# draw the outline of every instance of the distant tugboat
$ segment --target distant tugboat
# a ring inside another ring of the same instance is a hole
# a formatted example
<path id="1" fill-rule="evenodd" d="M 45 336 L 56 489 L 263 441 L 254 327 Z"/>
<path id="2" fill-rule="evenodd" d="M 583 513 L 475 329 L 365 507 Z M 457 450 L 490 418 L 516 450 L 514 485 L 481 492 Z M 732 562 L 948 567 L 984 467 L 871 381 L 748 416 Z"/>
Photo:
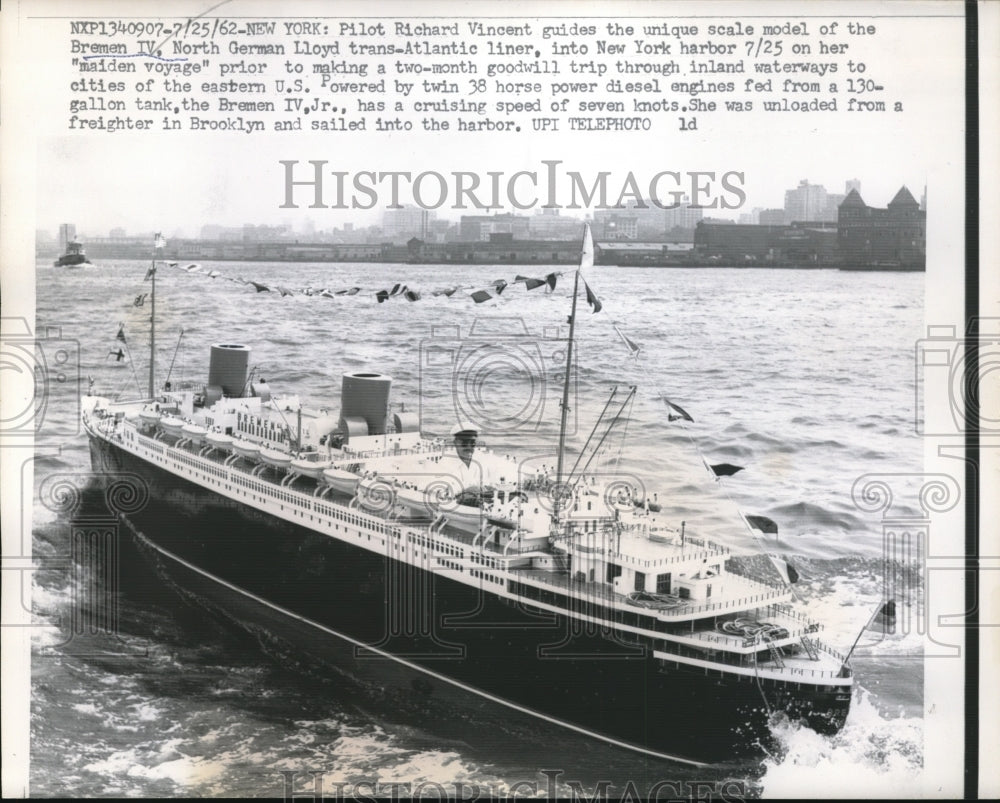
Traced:
<path id="1" fill-rule="evenodd" d="M 69 241 L 66 246 L 66 252 L 53 262 L 55 267 L 78 267 L 84 264 L 92 264 L 86 256 L 82 243 L 75 241 Z"/>

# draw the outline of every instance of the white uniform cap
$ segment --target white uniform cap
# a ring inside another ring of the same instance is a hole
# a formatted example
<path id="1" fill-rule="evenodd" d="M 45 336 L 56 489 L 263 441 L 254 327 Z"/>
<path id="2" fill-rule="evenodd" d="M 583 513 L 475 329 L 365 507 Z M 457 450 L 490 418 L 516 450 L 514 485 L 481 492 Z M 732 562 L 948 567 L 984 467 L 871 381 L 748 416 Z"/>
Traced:
<path id="1" fill-rule="evenodd" d="M 454 437 L 463 433 L 467 433 L 478 434 L 479 430 L 477 426 L 467 421 L 463 421 L 454 426 L 451 430 L 451 436 Z"/>

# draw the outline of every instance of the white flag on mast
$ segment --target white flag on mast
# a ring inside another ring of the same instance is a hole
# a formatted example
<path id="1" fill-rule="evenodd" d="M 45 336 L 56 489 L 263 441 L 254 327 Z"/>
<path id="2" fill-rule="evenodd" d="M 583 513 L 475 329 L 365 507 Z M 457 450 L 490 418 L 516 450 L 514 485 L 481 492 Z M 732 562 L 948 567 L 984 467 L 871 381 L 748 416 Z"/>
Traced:
<path id="1" fill-rule="evenodd" d="M 594 261 L 594 249 L 590 226 L 589 223 L 585 225 L 585 230 L 583 244 L 583 248 L 581 256 L 580 268 L 583 269 L 593 267 Z"/>

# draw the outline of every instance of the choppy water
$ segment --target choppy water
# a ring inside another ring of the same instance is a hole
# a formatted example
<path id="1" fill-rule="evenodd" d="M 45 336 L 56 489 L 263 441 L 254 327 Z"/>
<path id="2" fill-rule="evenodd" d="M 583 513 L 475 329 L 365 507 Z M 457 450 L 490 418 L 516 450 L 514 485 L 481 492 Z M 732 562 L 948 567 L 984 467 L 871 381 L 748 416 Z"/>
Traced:
<path id="1" fill-rule="evenodd" d="M 333 679 L 305 675 L 156 586 L 142 565 L 122 565 L 119 636 L 67 639 L 80 576 L 65 565 L 70 521 L 39 500 L 40 485 L 55 474 L 86 475 L 90 456 L 76 423 L 75 385 L 70 381 L 52 385 L 35 465 L 34 550 L 50 566 L 35 576 L 33 604 L 39 623 L 62 622 L 37 629 L 32 673 L 31 792 L 39 796 L 272 796 L 314 789 L 308 771 L 321 773 L 325 792 L 372 794 L 371 784 L 404 783 L 430 797 L 478 787 L 481 794 L 564 795 L 606 789 L 612 800 L 635 791 L 687 796 L 703 780 L 719 793 L 773 796 L 832 794 L 896 795 L 916 785 L 922 761 L 920 637 L 904 624 L 899 635 L 863 634 L 854 661 L 860 689 L 845 730 L 829 738 L 780 720 L 773 725 L 780 749 L 766 758 L 696 769 L 650 760 L 597 745 L 583 752 L 556 744 L 544 753 L 518 745 L 486 754 L 476 743 L 450 741 L 434 723 L 406 725 Z M 920 472 L 921 444 L 913 429 L 913 347 L 922 327 L 922 274 L 704 269 L 653 270 L 593 268 L 586 278 L 606 307 L 596 315 L 580 300 L 574 448 L 579 449 L 614 385 L 639 384 L 621 464 L 653 494 L 680 510 L 690 531 L 734 537 L 738 547 L 756 548 L 752 539 L 731 528 L 736 510 L 769 516 L 781 526 L 766 548 L 794 561 L 807 611 L 827 624 L 824 639 L 845 652 L 884 594 L 881 521 L 852 501 L 852 486 L 862 474 Z M 569 274 L 551 295 L 511 285 L 498 300 L 477 307 L 465 294 L 431 297 L 434 288 L 547 272 L 505 267 L 203 263 L 205 268 L 290 288 L 362 286 L 358 296 L 327 298 L 258 293 L 243 285 L 161 267 L 157 285 L 158 381 L 206 383 L 209 344 L 240 341 L 255 349 L 251 361 L 275 390 L 295 390 L 313 405 L 338 408 L 340 375 L 366 367 L 394 376 L 393 398 L 420 412 L 425 428 L 442 433 L 463 410 L 494 423 L 490 447 L 551 457 L 557 427 L 558 329 L 568 315 Z M 146 385 L 148 301 L 136 308 L 147 263 L 114 261 L 78 270 L 37 269 L 37 328 L 52 327 L 44 352 L 51 363 L 59 341 L 99 391 L 133 396 Z M 462 361 L 479 344 L 476 386 L 455 385 L 448 367 L 422 357 L 432 348 L 452 348 Z M 374 292 L 399 281 L 424 292 L 422 300 L 375 303 Z M 710 462 L 733 462 L 747 469 L 716 484 L 707 476 L 700 454 Z M 685 429 L 668 422 L 659 394 L 684 407 L 696 421 Z M 134 364 L 109 357 L 121 321 Z M 611 322 L 643 348 L 633 363 Z M 911 611 L 902 599 L 903 623 Z"/>

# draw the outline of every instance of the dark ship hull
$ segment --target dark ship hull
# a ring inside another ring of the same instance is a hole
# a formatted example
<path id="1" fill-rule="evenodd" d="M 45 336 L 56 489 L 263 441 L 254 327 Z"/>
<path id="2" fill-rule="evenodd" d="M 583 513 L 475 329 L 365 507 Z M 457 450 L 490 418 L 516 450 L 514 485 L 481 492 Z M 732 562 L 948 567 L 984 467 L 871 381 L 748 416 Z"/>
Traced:
<path id="1" fill-rule="evenodd" d="M 102 438 L 90 436 L 92 460 L 96 474 L 131 472 L 148 484 L 149 503 L 128 518 L 129 529 L 162 578 L 186 596 L 232 620 L 285 655 L 329 668 L 425 722 L 500 718 L 510 730 L 560 731 L 568 738 L 596 738 L 621 747 L 696 763 L 726 759 L 761 750 L 771 710 L 805 718 L 814 729 L 833 732 L 842 726 L 850 704 L 849 688 L 798 684 L 664 660 L 599 618 L 592 624 L 491 593 L 488 573 L 478 589 L 394 558 L 392 547 L 374 552 L 255 509 L 151 465 Z"/>
<path id="2" fill-rule="evenodd" d="M 59 257 L 54 263 L 54 267 L 77 267 L 86 264 L 92 264 L 86 256 L 82 254 L 66 254 Z"/>

